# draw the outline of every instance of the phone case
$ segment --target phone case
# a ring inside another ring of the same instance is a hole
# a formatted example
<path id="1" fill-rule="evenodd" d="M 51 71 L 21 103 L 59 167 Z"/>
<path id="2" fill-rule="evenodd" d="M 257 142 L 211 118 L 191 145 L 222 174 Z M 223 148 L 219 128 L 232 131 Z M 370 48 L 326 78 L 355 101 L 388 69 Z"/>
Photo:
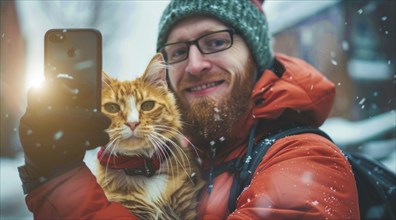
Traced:
<path id="1" fill-rule="evenodd" d="M 102 38 L 100 32 L 94 29 L 51 29 L 45 33 L 44 52 L 45 56 L 44 60 L 45 64 L 45 77 L 48 79 L 56 79 L 61 78 L 76 82 L 76 85 L 80 85 L 78 89 L 83 89 L 90 92 L 91 95 L 84 100 L 73 104 L 79 107 L 100 111 L 101 89 L 102 53 Z"/>

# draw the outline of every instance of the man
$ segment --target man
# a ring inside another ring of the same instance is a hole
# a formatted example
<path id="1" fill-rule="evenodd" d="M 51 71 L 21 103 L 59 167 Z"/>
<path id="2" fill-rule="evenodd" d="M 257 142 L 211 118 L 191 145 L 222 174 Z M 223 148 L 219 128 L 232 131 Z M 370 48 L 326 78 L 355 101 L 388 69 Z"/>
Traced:
<path id="1" fill-rule="evenodd" d="M 212 175 L 217 168 L 231 160 L 245 155 L 248 143 L 257 141 L 280 130 L 301 125 L 320 126 L 326 118 L 330 110 L 334 96 L 334 86 L 311 66 L 300 60 L 282 55 L 274 55 L 270 48 L 267 23 L 259 1 L 251 0 L 196 0 L 177 0 L 171 2 L 162 15 L 158 40 L 158 49 L 164 56 L 168 65 L 167 82 L 176 96 L 186 122 L 185 134 L 189 136 L 193 144 L 200 149 L 203 169 Z M 228 200 L 235 172 L 223 172 L 208 179 L 207 188 L 202 192 L 198 212 L 198 219 L 286 219 L 360 219 L 357 192 L 351 168 L 346 159 L 334 144 L 319 135 L 307 133 L 284 138 L 274 143 L 256 170 L 251 183 L 235 201 L 236 210 L 228 210 Z M 73 112 L 63 110 L 53 116 L 68 122 L 74 128 L 81 124 L 81 118 L 85 119 L 86 130 L 80 129 L 78 135 L 69 130 L 75 146 L 82 146 L 66 156 L 62 152 L 70 143 L 66 141 L 62 150 L 51 150 L 52 160 L 44 158 L 50 154 L 41 147 L 31 147 L 34 143 L 46 138 L 47 130 L 40 128 L 39 124 L 52 125 L 48 120 L 36 122 L 31 115 L 33 111 L 30 107 L 21 121 L 20 135 L 26 154 L 26 165 L 19 170 L 27 193 L 27 205 L 37 218 L 79 218 L 102 219 L 135 218 L 132 214 L 118 203 L 109 203 L 100 187 L 96 184 L 94 176 L 82 162 L 85 146 L 89 148 L 106 143 L 106 136 L 101 132 L 109 125 L 99 112 L 86 117 L 81 113 L 78 121 L 72 121 Z M 37 99 L 31 98 L 30 106 L 38 105 Z M 247 138 L 253 131 L 254 139 Z M 98 141 L 97 137 L 104 138 Z"/>

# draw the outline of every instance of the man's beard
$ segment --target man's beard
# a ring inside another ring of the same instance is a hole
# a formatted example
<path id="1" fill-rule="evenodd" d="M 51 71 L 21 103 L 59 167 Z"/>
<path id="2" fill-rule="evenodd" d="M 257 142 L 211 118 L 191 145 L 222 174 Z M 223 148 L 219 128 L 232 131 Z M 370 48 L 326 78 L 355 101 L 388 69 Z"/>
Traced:
<path id="1" fill-rule="evenodd" d="M 248 107 L 253 86 L 253 77 L 255 69 L 254 62 L 249 58 L 245 69 L 235 73 L 236 77 L 235 81 L 228 96 L 219 100 L 209 97 L 200 98 L 189 103 L 184 102 L 176 95 L 182 113 L 182 117 L 184 124 L 184 133 L 190 137 L 193 144 L 198 146 L 207 144 L 211 141 L 217 141 L 221 138 L 224 137 L 226 141 L 232 141 L 234 125 L 246 111 Z"/>

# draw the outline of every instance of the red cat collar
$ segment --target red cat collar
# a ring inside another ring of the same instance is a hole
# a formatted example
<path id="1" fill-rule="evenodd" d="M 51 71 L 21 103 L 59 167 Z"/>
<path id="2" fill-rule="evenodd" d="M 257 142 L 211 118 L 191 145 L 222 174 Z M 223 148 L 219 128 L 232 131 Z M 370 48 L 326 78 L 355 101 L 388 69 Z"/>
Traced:
<path id="1" fill-rule="evenodd" d="M 97 157 L 101 165 L 109 168 L 116 169 L 123 169 L 127 175 L 134 176 L 136 175 L 153 176 L 156 171 L 160 168 L 160 155 L 154 154 L 152 158 L 148 158 L 140 156 L 132 156 L 120 155 L 116 156 L 105 153 L 105 148 L 101 147 L 97 155 Z M 170 152 L 166 151 L 165 154 L 165 159 L 163 156 L 162 159 L 164 160 L 168 157 Z"/>

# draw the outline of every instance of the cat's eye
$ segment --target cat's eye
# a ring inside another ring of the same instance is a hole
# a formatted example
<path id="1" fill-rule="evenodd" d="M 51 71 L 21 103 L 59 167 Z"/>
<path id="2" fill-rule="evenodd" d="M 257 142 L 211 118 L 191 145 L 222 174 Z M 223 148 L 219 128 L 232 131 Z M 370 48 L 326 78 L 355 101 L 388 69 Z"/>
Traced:
<path id="1" fill-rule="evenodd" d="M 141 104 L 141 109 L 144 111 L 149 111 L 153 109 L 155 105 L 155 102 L 150 100 L 151 101 L 146 101 Z"/>
<path id="2" fill-rule="evenodd" d="M 120 106 L 118 104 L 114 103 L 106 103 L 105 105 L 104 103 L 104 108 L 107 112 L 112 113 L 116 113 L 120 111 Z"/>

